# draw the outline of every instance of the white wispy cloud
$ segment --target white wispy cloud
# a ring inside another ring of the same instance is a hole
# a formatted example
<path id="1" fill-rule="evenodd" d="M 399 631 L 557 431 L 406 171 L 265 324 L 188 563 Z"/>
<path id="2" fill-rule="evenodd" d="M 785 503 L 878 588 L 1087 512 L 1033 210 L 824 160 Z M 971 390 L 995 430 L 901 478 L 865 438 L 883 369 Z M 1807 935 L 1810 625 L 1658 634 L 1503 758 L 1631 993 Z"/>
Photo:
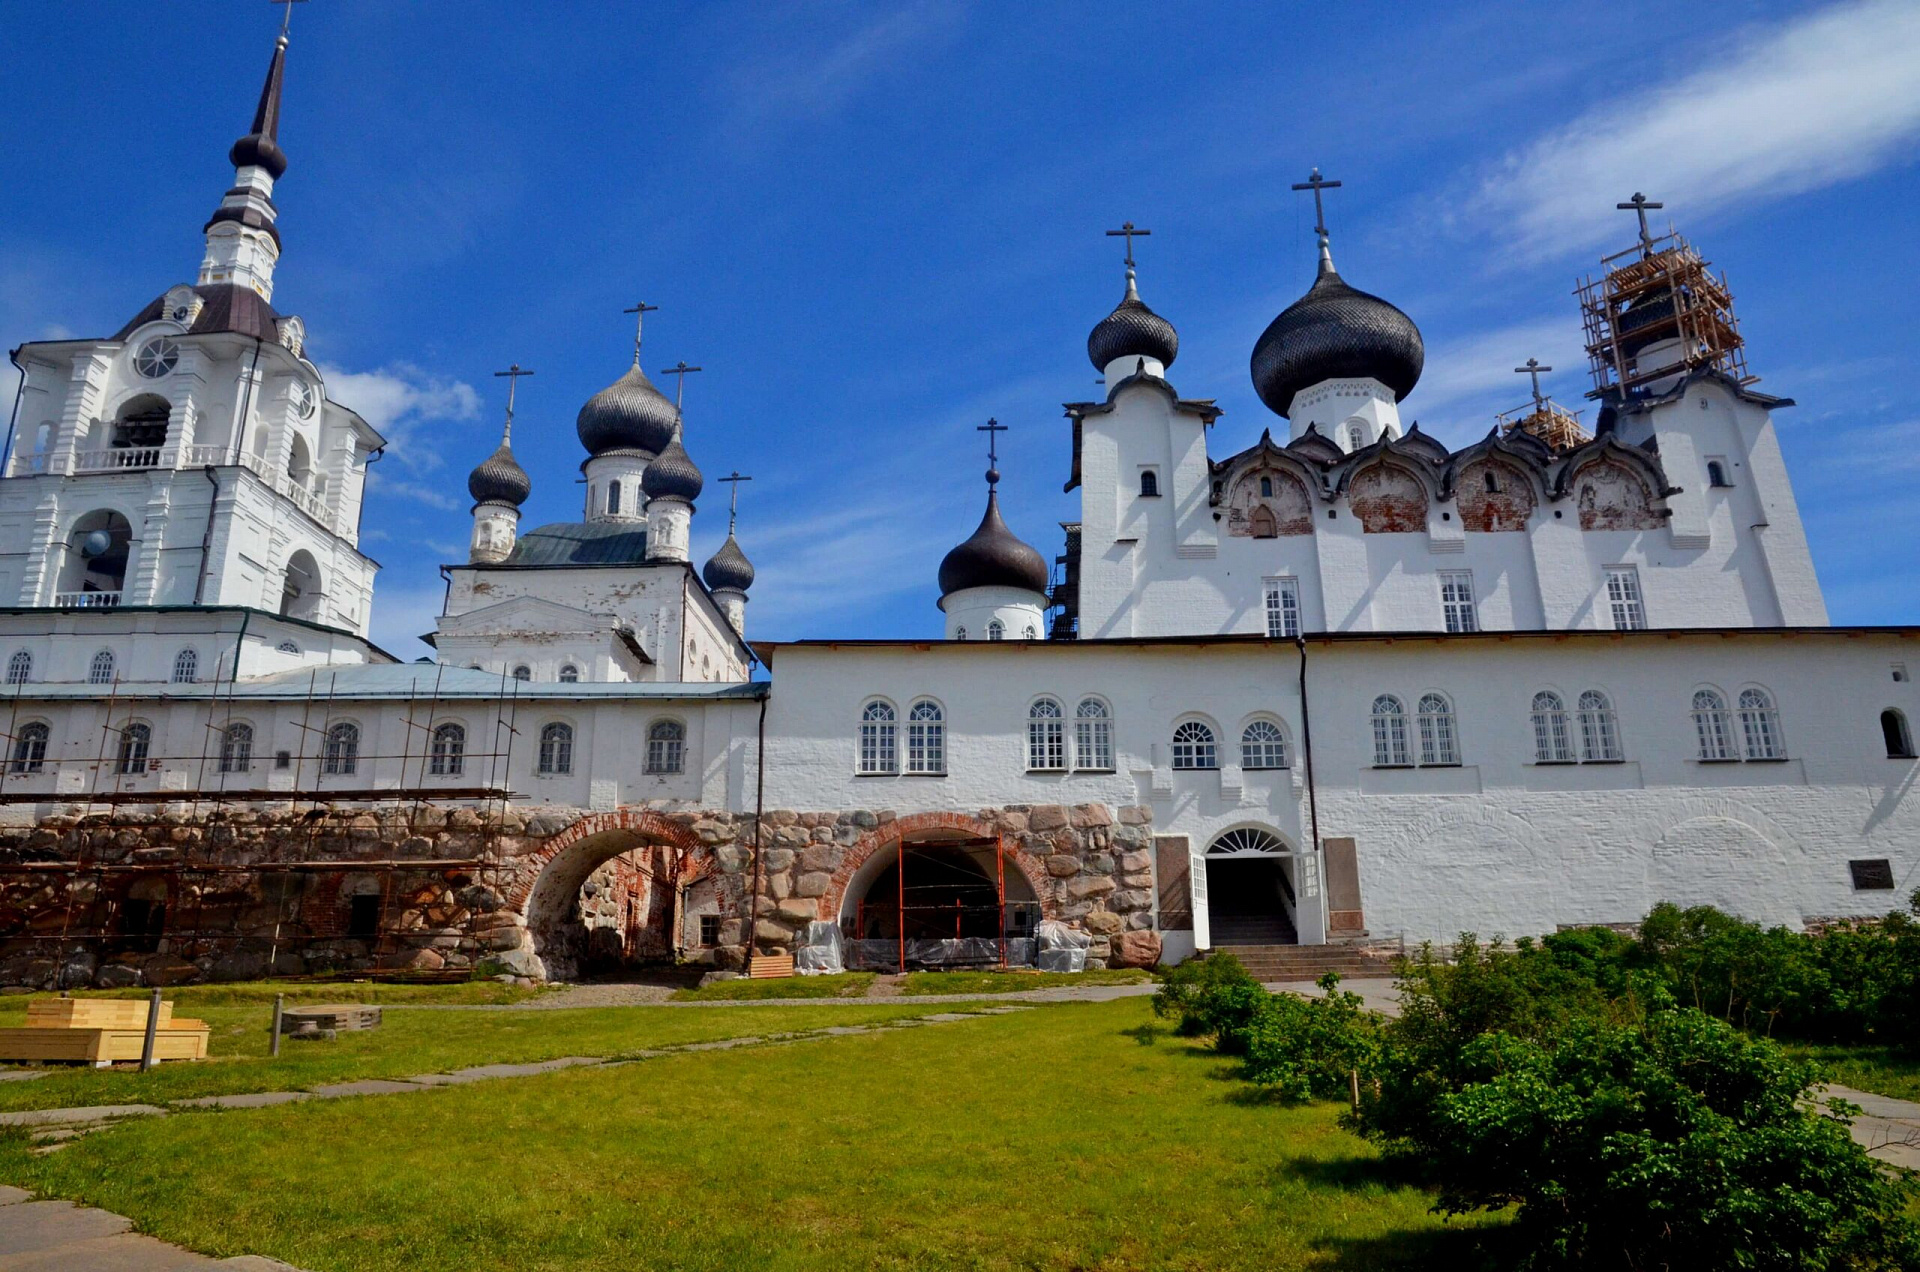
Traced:
<path id="1" fill-rule="evenodd" d="M 1565 316 L 1537 318 L 1503 327 L 1475 332 L 1436 344 L 1427 350 L 1426 369 L 1415 396 L 1403 407 L 1403 414 L 1422 421 L 1422 429 L 1454 444 L 1477 438 L 1494 425 L 1493 414 L 1528 402 L 1531 389 L 1529 378 L 1514 371 L 1532 357 L 1554 371 L 1542 377 L 1542 389 L 1571 409 L 1581 409 L 1580 395 L 1587 387 L 1587 362 L 1577 324 Z"/>
<path id="2" fill-rule="evenodd" d="M 736 65 L 728 81 L 735 110 L 762 122 L 828 115 L 878 77 L 911 63 L 908 54 L 955 32 L 964 16 L 964 6 L 949 0 L 920 0 L 882 8 L 878 15 L 850 27 L 833 22 L 830 7 L 809 4 L 790 10 L 781 38 L 771 42 L 777 52 Z M 765 24 L 765 10 L 752 10 L 756 26 Z"/>
<path id="3" fill-rule="evenodd" d="M 442 451 L 425 436 L 427 425 L 448 421 L 466 421 L 479 417 L 478 393 L 465 381 L 437 375 L 409 363 L 397 362 L 372 371 L 357 372 L 331 365 L 323 366 L 329 397 L 356 411 L 388 439 L 388 455 L 417 474 L 432 471 L 444 463 Z M 454 502 L 434 503 L 434 507 L 453 507 Z"/>
<path id="4" fill-rule="evenodd" d="M 419 503 L 442 511 L 465 511 L 466 505 L 461 501 L 456 487 L 450 485 L 444 488 L 387 475 L 376 466 L 368 468 L 369 490 L 390 507 L 405 502 Z"/>
<path id="5" fill-rule="evenodd" d="M 1920 131 L 1920 8 L 1911 0 L 1860 0 L 1837 4 L 1731 42 L 1718 61 L 1663 85 L 1654 77 L 1632 79 L 1632 90 L 1509 155 L 1482 178 L 1469 210 L 1472 219 L 1509 226 L 1520 259 L 1535 259 L 1620 238 L 1623 227 L 1613 205 L 1637 189 L 1697 217 L 1742 199 L 1785 197 L 1857 177 L 1911 153 L 1907 145 Z M 1709 47 L 1693 43 L 1688 57 L 1709 56 Z"/>

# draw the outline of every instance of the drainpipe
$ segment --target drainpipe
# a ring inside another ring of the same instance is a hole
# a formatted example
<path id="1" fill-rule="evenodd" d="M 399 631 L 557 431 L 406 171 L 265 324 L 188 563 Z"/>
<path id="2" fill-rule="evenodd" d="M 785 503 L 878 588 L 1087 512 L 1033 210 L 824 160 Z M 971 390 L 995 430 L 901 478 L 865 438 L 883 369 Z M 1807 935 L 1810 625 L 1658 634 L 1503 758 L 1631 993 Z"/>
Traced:
<path id="1" fill-rule="evenodd" d="M 250 415 L 250 405 L 253 386 L 257 376 L 257 366 L 261 354 L 263 342 L 255 336 L 256 348 L 250 367 L 240 412 L 236 420 L 234 431 L 236 435 L 232 463 L 239 464 Z"/>
<path id="2" fill-rule="evenodd" d="M 363 487 L 356 515 L 356 545 L 360 536 L 364 521 L 369 473 L 363 473 Z M 381 446 L 369 453 L 365 469 L 370 469 L 373 464 L 384 457 L 385 446 Z"/>
<path id="3" fill-rule="evenodd" d="M 203 604 L 205 587 L 210 567 L 210 550 L 217 511 L 217 504 L 221 490 L 215 466 L 207 465 L 201 470 L 212 487 L 209 511 L 200 547 L 200 564 L 193 601 L 195 606 Z"/>
<path id="4" fill-rule="evenodd" d="M 1306 642 L 1303 633 L 1294 637 L 1299 658 L 1298 689 L 1301 707 L 1302 741 L 1301 750 L 1308 800 L 1313 853 L 1319 868 L 1321 905 L 1324 937 L 1327 885 L 1317 808 L 1317 796 L 1313 765 L 1309 703 L 1306 678 L 1307 664 Z"/>
<path id="5" fill-rule="evenodd" d="M 761 844 L 762 827 L 764 815 L 765 729 L 768 696 L 763 695 L 760 699 L 757 733 L 756 756 L 756 815 L 753 834 L 753 888 L 750 903 L 748 932 L 744 936 L 750 961 L 754 947 L 763 874 Z"/>
<path id="6" fill-rule="evenodd" d="M 19 373 L 14 402 L 11 412 L 4 447 L 0 449 L 0 474 L 4 474 L 10 459 L 24 383 L 24 369 L 20 367 L 17 358 L 20 348 L 10 351 L 9 357 L 12 364 Z"/>

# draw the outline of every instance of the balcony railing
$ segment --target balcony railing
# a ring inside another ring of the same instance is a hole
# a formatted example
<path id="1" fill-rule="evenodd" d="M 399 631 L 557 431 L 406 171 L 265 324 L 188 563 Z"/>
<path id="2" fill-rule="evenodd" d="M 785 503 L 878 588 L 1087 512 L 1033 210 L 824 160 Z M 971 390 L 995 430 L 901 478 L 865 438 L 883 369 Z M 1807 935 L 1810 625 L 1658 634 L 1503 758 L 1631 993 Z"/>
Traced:
<path id="1" fill-rule="evenodd" d="M 112 608 L 120 605 L 123 593 L 119 591 L 80 591 L 56 593 L 54 602 L 56 608 Z"/>
<path id="2" fill-rule="evenodd" d="M 323 498 L 283 473 L 270 472 L 261 458 L 245 450 L 236 457 L 228 447 L 220 445 L 197 445 L 176 449 L 153 447 L 112 449 L 75 452 L 44 452 L 16 455 L 13 465 L 14 476 L 78 474 L 136 470 L 194 468 L 237 464 L 250 470 L 324 527 L 340 533 L 343 525 Z"/>

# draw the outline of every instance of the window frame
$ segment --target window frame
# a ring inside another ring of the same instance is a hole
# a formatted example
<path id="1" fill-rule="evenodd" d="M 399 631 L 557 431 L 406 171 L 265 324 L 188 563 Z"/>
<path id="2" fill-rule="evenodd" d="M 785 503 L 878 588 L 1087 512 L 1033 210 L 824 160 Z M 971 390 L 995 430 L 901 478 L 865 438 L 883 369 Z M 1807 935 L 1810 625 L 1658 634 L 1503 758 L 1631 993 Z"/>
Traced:
<path id="1" fill-rule="evenodd" d="M 1637 567 L 1632 565 L 1605 566 L 1604 590 L 1607 600 L 1613 630 L 1647 630 L 1648 624 L 1644 590 L 1641 585 Z"/>
<path id="2" fill-rule="evenodd" d="M 1591 687 L 1581 691 L 1576 700 L 1575 719 L 1579 742 L 1579 760 L 1585 764 L 1616 764 L 1626 762 L 1617 713 L 1606 691 Z"/>
<path id="3" fill-rule="evenodd" d="M 1074 744 L 1072 758 L 1073 769 L 1077 772 L 1103 773 L 1116 771 L 1114 721 L 1114 713 L 1110 703 L 1098 695 L 1085 695 L 1077 702 L 1074 713 Z"/>
<path id="4" fill-rule="evenodd" d="M 674 717 L 661 717 L 648 722 L 643 770 L 647 775 L 666 776 L 685 774 L 688 731 L 684 721 Z"/>
<path id="5" fill-rule="evenodd" d="M 1735 700 L 1739 744 L 1742 758 L 1747 762 L 1779 762 L 1789 760 L 1776 699 L 1770 690 L 1758 685 L 1742 686 Z"/>
<path id="6" fill-rule="evenodd" d="M 22 774 L 43 772 L 51 745 L 51 722 L 34 720 L 19 727 L 7 763 L 7 772 Z"/>
<path id="7" fill-rule="evenodd" d="M 1695 761 L 1702 763 L 1733 763 L 1741 759 L 1731 711 L 1727 707 L 1726 695 L 1713 686 L 1698 686 L 1691 696 L 1691 713 L 1695 728 Z"/>
<path id="8" fill-rule="evenodd" d="M 1573 722 L 1566 708 L 1564 696 L 1556 690 L 1548 688 L 1535 691 L 1530 700 L 1529 718 L 1533 740 L 1533 764 L 1541 766 L 1571 765 L 1579 762 L 1574 743 Z"/>
<path id="9" fill-rule="evenodd" d="M 439 777 L 463 776 L 467 742 L 467 728 L 461 721 L 443 721 L 433 726 L 429 734 L 429 775 Z"/>
<path id="10" fill-rule="evenodd" d="M 352 776 L 357 774 L 358 754 L 363 738 L 363 732 L 357 721 L 343 720 L 328 726 L 324 738 L 322 754 L 321 776 Z"/>
<path id="11" fill-rule="evenodd" d="M 117 657 L 112 649 L 102 649 L 96 651 L 89 661 L 87 677 L 87 683 L 91 685 L 111 685 L 117 681 Z"/>
<path id="12" fill-rule="evenodd" d="M 906 714 L 907 734 L 905 773 L 914 776 L 945 776 L 947 772 L 947 732 L 944 706 L 937 700 L 922 696 L 911 703 Z"/>
<path id="13" fill-rule="evenodd" d="M 1414 767 L 1408 737 L 1405 705 L 1395 693 L 1382 693 L 1375 696 L 1370 708 L 1370 719 L 1373 744 L 1373 767 L 1383 769 Z"/>
<path id="14" fill-rule="evenodd" d="M 864 701 L 859 714 L 856 741 L 855 773 L 859 776 L 892 776 L 898 774 L 899 762 L 898 733 L 898 710 L 890 700 L 879 697 L 870 697 Z"/>
<path id="15" fill-rule="evenodd" d="M 1480 631 L 1477 610 L 1477 603 L 1471 570 L 1443 570 L 1436 572 L 1443 614 L 1443 627 L 1449 634 L 1470 634 Z"/>
<path id="16" fill-rule="evenodd" d="M 1138 493 L 1140 498 L 1160 498 L 1163 493 L 1160 486 L 1158 468 L 1154 466 L 1142 466 L 1139 471 L 1139 486 Z"/>
<path id="17" fill-rule="evenodd" d="M 250 772 L 256 735 L 252 725 L 244 721 L 234 721 L 228 723 L 221 731 L 219 752 L 216 763 L 216 771 L 223 775 Z"/>
<path id="18" fill-rule="evenodd" d="M 1880 713 L 1880 719 L 1883 743 L 1886 747 L 1886 758 L 1908 760 L 1916 758 L 1911 729 L 1905 713 L 1898 708 L 1888 707 Z"/>
<path id="19" fill-rule="evenodd" d="M 170 683 L 181 684 L 198 684 L 198 651 L 191 647 L 187 647 L 178 651 L 173 661 L 170 677 Z"/>
<path id="20" fill-rule="evenodd" d="M 1219 731 L 1207 720 L 1189 718 L 1177 722 L 1172 732 L 1170 742 L 1170 769 L 1181 772 L 1214 771 L 1219 770 Z"/>
<path id="21" fill-rule="evenodd" d="M 1239 766 L 1244 771 L 1268 772 L 1289 770 L 1291 766 L 1291 755 L 1284 726 L 1277 720 L 1268 716 L 1257 716 L 1247 721 L 1240 730 L 1239 749 Z M 1256 730 L 1269 730 L 1272 736 L 1250 741 Z M 1255 758 L 1255 748 L 1269 748 L 1272 755 Z"/>
<path id="22" fill-rule="evenodd" d="M 140 720 L 129 720 L 120 731 L 120 740 L 117 746 L 114 768 L 116 776 L 136 776 L 147 772 L 152 748 L 153 731 L 150 723 Z"/>
<path id="23" fill-rule="evenodd" d="M 1449 696 L 1436 690 L 1428 690 L 1416 701 L 1415 718 L 1419 747 L 1418 766 L 1423 767 L 1460 767 L 1462 763 L 1457 714 Z"/>
<path id="24" fill-rule="evenodd" d="M 6 671 L 6 684 L 15 686 L 31 683 L 34 658 L 31 650 L 21 649 L 14 652 L 9 659 Z"/>
<path id="25" fill-rule="evenodd" d="M 1268 639 L 1296 639 L 1302 632 L 1299 581 L 1295 574 L 1265 577 L 1262 582 Z"/>
<path id="26" fill-rule="evenodd" d="M 1065 708 L 1059 699 L 1050 695 L 1042 695 L 1030 700 L 1026 715 L 1025 752 L 1026 772 L 1068 772 L 1068 758 L 1066 746 Z"/>
<path id="27" fill-rule="evenodd" d="M 573 725 L 566 720 L 551 720 L 541 726 L 537 739 L 536 776 L 545 777 L 572 776 L 573 764 L 576 735 Z"/>
<path id="28" fill-rule="evenodd" d="M 558 674 L 558 683 L 580 683 L 580 669 L 576 664 L 569 662 L 561 667 Z"/>

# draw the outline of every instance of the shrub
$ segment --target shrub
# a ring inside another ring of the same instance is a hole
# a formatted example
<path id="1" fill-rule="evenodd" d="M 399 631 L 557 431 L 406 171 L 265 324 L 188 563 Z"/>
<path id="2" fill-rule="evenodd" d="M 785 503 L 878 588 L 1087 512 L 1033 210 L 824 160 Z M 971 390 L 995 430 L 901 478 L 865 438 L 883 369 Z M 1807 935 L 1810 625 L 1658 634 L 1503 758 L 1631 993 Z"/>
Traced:
<path id="1" fill-rule="evenodd" d="M 1903 1210 L 1914 1194 L 1911 1183 L 1894 1181 L 1853 1142 L 1841 1120 L 1809 1113 L 1796 1103 L 1819 1071 L 1694 1009 L 1656 1010 L 1635 1024 L 1579 1019 L 1543 1038 L 1494 1032 L 1465 1044 L 1446 1079 L 1430 1085 L 1426 1115 L 1408 1118 L 1403 1091 L 1397 1129 L 1379 1118 L 1386 1096 L 1366 1100 L 1361 1121 L 1368 1132 L 1426 1163 L 1441 1185 L 1439 1207 L 1451 1213 L 1517 1207 L 1516 1226 L 1534 1267 L 1869 1269 L 1908 1267 L 1920 1258 L 1920 1236 Z"/>
<path id="2" fill-rule="evenodd" d="M 1273 1088 L 1287 1100 L 1343 1098 L 1349 1093 L 1350 1076 L 1355 1072 L 1371 1073 L 1375 1047 L 1375 1015 L 1365 1009 L 1360 995 L 1338 990 L 1339 975 L 1330 973 L 1319 980 L 1325 996 L 1311 999 L 1289 994 L 1271 995 L 1260 1006 L 1245 1031 L 1246 1076 L 1252 1081 Z"/>
<path id="3" fill-rule="evenodd" d="M 1245 1050 L 1245 1032 L 1263 1003 L 1272 997 L 1232 954 L 1215 952 L 1202 959 L 1189 959 L 1168 973 L 1154 996 L 1154 1011 L 1161 1017 L 1178 1017 L 1176 1032 L 1184 1036 L 1215 1037 L 1217 1050 L 1236 1055 Z"/>

